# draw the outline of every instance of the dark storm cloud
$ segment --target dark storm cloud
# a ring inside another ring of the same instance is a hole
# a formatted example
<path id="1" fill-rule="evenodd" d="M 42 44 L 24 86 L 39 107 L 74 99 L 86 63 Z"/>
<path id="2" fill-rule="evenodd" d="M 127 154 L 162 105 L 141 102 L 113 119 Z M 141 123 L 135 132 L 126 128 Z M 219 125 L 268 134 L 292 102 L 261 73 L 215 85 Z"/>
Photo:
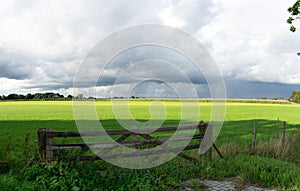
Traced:
<path id="1" fill-rule="evenodd" d="M 201 65 L 199 66 L 183 54 L 169 48 L 160 46 L 144 46 L 132 48 L 125 51 L 116 56 L 107 64 L 99 77 L 97 84 L 99 86 L 103 85 L 122 84 L 138 82 L 144 79 L 158 79 L 167 82 L 176 82 L 201 84 L 206 83 L 205 78 L 201 72 Z M 97 62 L 95 62 L 94 68 L 97 69 Z M 94 71 L 93 68 L 89 70 Z M 96 72 L 95 75 L 99 75 Z M 91 75 L 90 73 L 87 77 Z"/>
<path id="2" fill-rule="evenodd" d="M 15 79 L 19 80 L 23 79 L 27 79 L 31 78 L 35 71 L 35 67 L 31 65 L 29 61 L 24 58 L 23 57 L 16 54 L 12 53 L 6 51 L 0 47 L 0 77 L 11 79 Z"/>
<path id="3" fill-rule="evenodd" d="M 293 90 L 300 90 L 300 85 L 295 85 L 276 83 L 270 83 L 254 81 L 235 80 L 233 79 L 227 79 L 225 80 L 227 91 L 227 97 L 232 98 L 255 98 L 266 97 L 270 98 L 268 99 L 281 97 L 288 98 Z"/>

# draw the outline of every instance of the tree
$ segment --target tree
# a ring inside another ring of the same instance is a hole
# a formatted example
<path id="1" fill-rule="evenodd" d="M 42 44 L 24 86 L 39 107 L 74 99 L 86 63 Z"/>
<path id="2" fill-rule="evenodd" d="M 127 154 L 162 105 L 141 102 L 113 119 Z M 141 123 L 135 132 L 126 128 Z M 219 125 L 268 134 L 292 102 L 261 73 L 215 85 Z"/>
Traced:
<path id="1" fill-rule="evenodd" d="M 291 97 L 289 99 L 291 102 L 300 103 L 300 91 L 293 91 Z"/>
<path id="2" fill-rule="evenodd" d="M 288 8 L 288 12 L 292 15 L 288 18 L 287 23 L 291 25 L 290 27 L 290 31 L 295 32 L 296 30 L 296 28 L 293 23 L 295 22 L 293 21 L 300 19 L 300 0 L 297 0 L 294 4 L 293 6 Z M 300 52 L 297 52 L 298 56 L 300 56 Z"/>
<path id="3" fill-rule="evenodd" d="M 7 97 L 8 100 L 15 100 L 19 99 L 19 96 L 18 95 L 14 93 L 15 94 L 9 94 Z"/>
<path id="4" fill-rule="evenodd" d="M 81 94 L 77 94 L 75 97 L 75 99 L 83 99 L 83 94 L 79 93 Z"/>
<path id="5" fill-rule="evenodd" d="M 28 93 L 25 97 L 25 99 L 32 99 L 33 97 L 34 96 L 30 93 Z"/>

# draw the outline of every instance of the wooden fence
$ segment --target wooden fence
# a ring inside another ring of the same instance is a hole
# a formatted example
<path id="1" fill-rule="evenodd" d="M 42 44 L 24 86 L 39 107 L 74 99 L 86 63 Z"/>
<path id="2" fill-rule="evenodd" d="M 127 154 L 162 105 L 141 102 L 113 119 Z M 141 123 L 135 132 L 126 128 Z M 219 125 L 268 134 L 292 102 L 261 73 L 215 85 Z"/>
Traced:
<path id="1" fill-rule="evenodd" d="M 178 141 L 176 142 L 194 140 L 186 146 L 178 147 L 164 146 L 162 149 L 143 153 L 141 156 L 153 155 L 163 153 L 173 153 L 181 149 L 181 152 L 177 155 L 188 160 L 195 161 L 196 159 L 182 152 L 186 150 L 199 149 L 206 133 L 208 133 L 206 143 L 212 145 L 222 159 L 223 158 L 219 150 L 215 144 L 208 141 L 212 141 L 212 125 L 211 125 L 202 121 L 199 124 L 182 126 L 161 127 L 150 134 L 140 133 L 135 133 L 128 130 L 110 130 L 104 131 L 78 132 L 54 132 L 50 129 L 38 129 L 38 137 L 39 151 L 42 162 L 49 162 L 73 158 L 81 160 L 100 160 L 100 156 L 104 154 L 106 159 L 110 159 L 132 157 L 136 157 L 137 155 L 134 150 L 145 147 L 154 147 L 158 145 L 163 145 L 166 141 L 171 142 Z M 105 142 L 89 144 L 79 143 L 57 143 L 55 139 L 63 138 L 65 140 L 76 137 L 102 137 L 113 136 L 117 139 L 113 140 L 118 143 L 133 149 L 133 153 L 117 154 L 115 153 L 111 154 L 107 154 L 116 147 L 116 143 Z M 97 155 L 87 156 L 66 156 L 58 153 L 55 151 L 68 150 L 88 150 L 88 148 L 101 149 L 101 151 Z M 176 131 L 196 130 L 196 134 L 191 137 L 186 135 L 172 136 L 172 134 Z M 154 137 L 153 133 L 160 136 L 158 137 Z M 210 156 L 211 158 L 212 148 L 210 148 Z M 152 131 L 143 131 L 147 133 Z M 172 139 L 170 139 L 171 135 Z"/>
<path id="2" fill-rule="evenodd" d="M 280 131 L 281 131 L 280 142 L 282 149 L 285 145 L 285 140 L 286 132 L 285 134 L 286 128 L 286 121 L 283 121 L 281 126 L 280 124 L 279 119 L 278 117 L 278 119 L 278 129 L 281 128 Z M 252 150 L 252 154 L 256 153 L 255 152 L 255 150 L 257 142 L 257 138 L 258 126 L 259 128 L 258 122 L 254 122 L 253 125 L 253 133 Z"/>

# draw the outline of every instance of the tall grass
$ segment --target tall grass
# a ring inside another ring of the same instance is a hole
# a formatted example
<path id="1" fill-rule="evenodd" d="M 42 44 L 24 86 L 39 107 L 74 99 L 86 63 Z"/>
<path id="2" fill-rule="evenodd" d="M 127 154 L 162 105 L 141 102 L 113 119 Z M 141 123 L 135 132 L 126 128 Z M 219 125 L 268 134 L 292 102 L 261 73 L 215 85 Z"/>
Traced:
<path id="1" fill-rule="evenodd" d="M 234 177 L 241 182 L 251 182 L 280 190 L 299 190 L 300 186 L 300 168 L 292 164 L 273 159 L 255 156 L 243 155 L 237 156 L 230 156 L 225 159 L 216 158 L 212 161 L 205 160 L 203 159 L 196 164 L 187 162 L 181 159 L 177 158 L 161 166 L 149 169 L 137 170 L 126 169 L 117 167 L 102 161 L 91 163 L 75 162 L 63 163 L 63 162 L 47 164 L 36 164 L 27 169 L 23 172 L 11 172 L 5 175 L 0 175 L 0 188 L 2 185 L 2 190 L 6 190 L 5 188 L 16 190 L 183 190 L 183 181 L 194 178 L 209 179 L 218 179 L 222 180 L 227 177 Z"/>
<path id="2" fill-rule="evenodd" d="M 257 145 L 255 149 L 255 153 L 253 154 L 264 157 L 280 159 L 280 160 L 294 163 L 300 166 L 300 146 L 299 148 L 300 140 L 300 130 L 299 132 L 293 135 L 289 135 L 285 142 L 283 144 L 281 138 L 273 138 L 268 140 L 260 141 Z M 250 144 L 246 144 L 242 145 L 235 143 L 224 143 L 220 148 L 220 149 L 225 156 L 234 156 L 242 154 L 252 154 L 252 149 Z"/>
<path id="3" fill-rule="evenodd" d="M 18 170 L 23 168 L 30 158 L 31 158 L 37 154 L 37 146 L 36 141 L 31 142 L 30 139 L 30 132 L 26 130 L 24 136 L 23 141 L 18 145 L 22 145 L 21 148 L 16 149 L 15 147 L 14 149 L 12 142 L 14 141 L 14 137 L 10 134 L 7 135 L 7 140 L 5 143 L 5 150 L 0 150 L 0 174 L 3 173 L 7 172 L 11 170 Z"/>

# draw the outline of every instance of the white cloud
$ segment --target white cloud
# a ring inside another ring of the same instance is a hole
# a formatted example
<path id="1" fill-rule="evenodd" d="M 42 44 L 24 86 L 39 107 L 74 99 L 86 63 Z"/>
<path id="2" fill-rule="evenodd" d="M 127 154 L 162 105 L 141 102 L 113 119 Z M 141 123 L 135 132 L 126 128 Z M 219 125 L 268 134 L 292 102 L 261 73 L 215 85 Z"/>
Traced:
<path id="1" fill-rule="evenodd" d="M 215 1 L 209 0 L 194 1 L 190 0 L 181 0 L 179 1 L 174 1 L 161 12 L 159 16 L 165 24 L 173 27 L 180 28 L 192 34 L 198 30 L 206 24 L 210 22 L 210 21 L 217 13 L 219 9 L 219 5 Z"/>
<path id="2" fill-rule="evenodd" d="M 289 26 L 285 23 L 288 16 L 287 8 L 294 3 L 291 1 L 273 1 L 269 0 L 263 1 L 237 1 L 230 0 L 226 1 L 219 1 L 223 8 L 221 13 L 211 23 L 207 25 L 198 32 L 197 36 L 204 42 L 216 61 L 220 66 L 223 73 L 226 77 L 231 77 L 244 80 L 268 82 L 273 82 L 291 84 L 300 83 L 300 79 L 298 73 L 300 71 L 299 58 L 295 53 L 299 50 L 300 34 L 292 34 L 289 30 Z"/>
<path id="3" fill-rule="evenodd" d="M 0 6 L 0 22 L 1 26 L 0 31 L 0 41 L 3 46 L 8 49 L 12 49 L 20 54 L 44 60 L 59 60 L 67 58 L 81 57 L 85 55 L 88 50 L 99 40 L 110 33 L 123 27 L 152 21 L 157 22 L 157 14 L 166 3 L 159 1 L 134 1 L 78 1 L 80 0 L 54 1 L 48 2 L 40 0 L 32 0 L 22 4 L 18 1 L 1 1 Z"/>

